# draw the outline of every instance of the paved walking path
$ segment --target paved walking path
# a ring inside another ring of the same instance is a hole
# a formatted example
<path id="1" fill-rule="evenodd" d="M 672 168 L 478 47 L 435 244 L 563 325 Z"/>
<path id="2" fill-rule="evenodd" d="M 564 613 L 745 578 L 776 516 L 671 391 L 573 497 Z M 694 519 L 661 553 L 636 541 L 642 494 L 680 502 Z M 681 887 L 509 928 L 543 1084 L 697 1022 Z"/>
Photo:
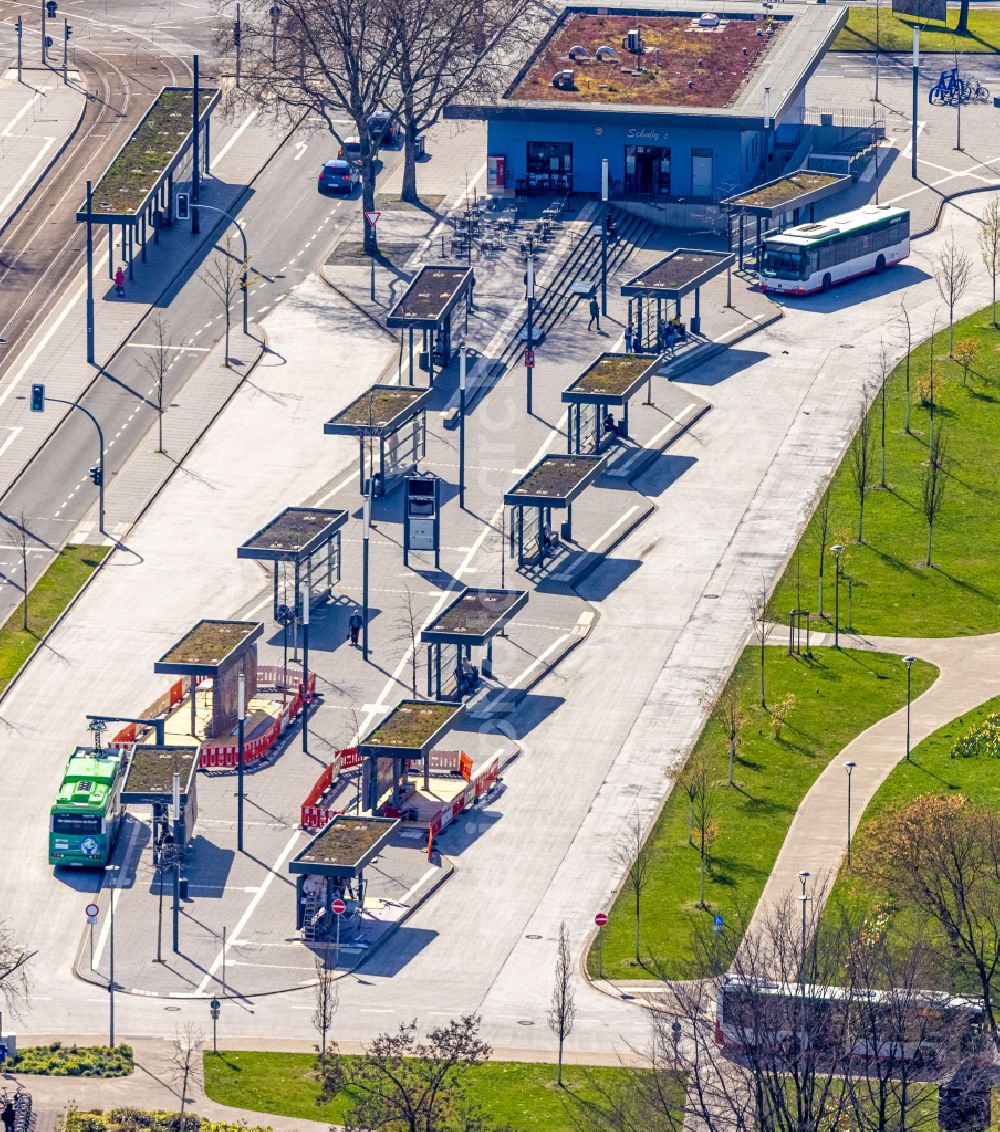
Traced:
<path id="1" fill-rule="evenodd" d="M 851 832 L 852 836 L 873 796 L 906 752 L 906 710 L 905 706 L 859 734 L 820 774 L 798 809 L 748 928 L 752 932 L 772 911 L 800 891 L 799 870 L 810 872 L 810 891 L 821 892 L 825 880 L 831 885 L 846 849 L 847 821 L 847 775 L 843 765 L 853 759 Z M 844 646 L 916 656 L 937 666 L 941 673 L 929 689 L 911 703 L 911 749 L 938 728 L 1000 693 L 1000 634 L 946 638 L 858 637 L 840 634 Z M 815 645 L 832 644 L 832 633 L 815 638 Z"/>

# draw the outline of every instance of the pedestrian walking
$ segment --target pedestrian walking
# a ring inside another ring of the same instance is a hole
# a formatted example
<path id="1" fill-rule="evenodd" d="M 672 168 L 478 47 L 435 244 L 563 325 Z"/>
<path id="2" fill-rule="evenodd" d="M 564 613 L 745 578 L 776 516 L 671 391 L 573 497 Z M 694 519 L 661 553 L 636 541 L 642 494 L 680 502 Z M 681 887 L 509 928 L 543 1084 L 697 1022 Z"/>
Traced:
<path id="1" fill-rule="evenodd" d="M 674 352 L 675 332 L 673 323 L 668 323 L 665 334 L 666 349 L 672 356 Z"/>
<path id="2" fill-rule="evenodd" d="M 349 618 L 349 638 L 352 646 L 358 646 L 360 632 L 363 625 L 363 621 L 360 613 L 356 607 Z"/>
<path id="3" fill-rule="evenodd" d="M 0 1113 L 0 1121 L 1 1119 L 6 1132 L 12 1132 L 16 1119 L 16 1114 L 12 1101 L 8 1100 Z"/>
<path id="4" fill-rule="evenodd" d="M 591 297 L 589 304 L 589 308 L 590 320 L 588 324 L 588 330 L 592 329 L 595 322 L 599 333 L 601 329 L 600 322 L 600 307 L 596 297 Z"/>
<path id="5" fill-rule="evenodd" d="M 633 353 L 634 341 L 634 331 L 632 323 L 629 322 L 625 331 L 625 351 L 629 354 Z"/>
<path id="6" fill-rule="evenodd" d="M 125 274 L 124 267 L 122 264 L 115 273 L 114 280 L 117 295 L 120 297 L 125 297 Z"/>

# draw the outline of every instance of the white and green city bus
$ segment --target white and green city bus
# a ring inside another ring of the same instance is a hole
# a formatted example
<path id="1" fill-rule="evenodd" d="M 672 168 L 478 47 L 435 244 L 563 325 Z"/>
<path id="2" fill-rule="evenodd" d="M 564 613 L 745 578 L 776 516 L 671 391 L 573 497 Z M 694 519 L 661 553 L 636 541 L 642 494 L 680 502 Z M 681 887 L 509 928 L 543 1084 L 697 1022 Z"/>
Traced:
<path id="1" fill-rule="evenodd" d="M 793 295 L 804 295 L 828 290 L 830 286 L 867 274 L 880 272 L 909 255 L 910 216 L 908 210 L 889 205 L 867 205 L 854 211 L 824 220 L 797 225 L 764 240 L 759 282 L 761 290 Z"/>
<path id="2" fill-rule="evenodd" d="M 120 798 L 125 772 L 125 760 L 121 751 L 78 747 L 70 757 L 57 796 L 50 810 L 49 863 L 58 866 L 100 867 L 108 863 L 119 827 L 122 812 Z"/>

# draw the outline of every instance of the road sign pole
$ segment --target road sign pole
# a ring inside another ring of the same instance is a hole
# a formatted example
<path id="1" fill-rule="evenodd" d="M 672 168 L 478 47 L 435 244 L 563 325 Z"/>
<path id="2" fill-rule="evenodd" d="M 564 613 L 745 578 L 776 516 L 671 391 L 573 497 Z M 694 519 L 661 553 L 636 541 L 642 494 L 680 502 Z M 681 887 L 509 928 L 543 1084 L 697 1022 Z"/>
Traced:
<path id="1" fill-rule="evenodd" d="M 598 978 L 603 979 L 603 938 L 604 930 L 603 926 L 599 928 L 598 937 Z"/>
<path id="2" fill-rule="evenodd" d="M 366 223 L 370 226 L 372 232 L 373 242 L 376 232 L 376 226 L 381 214 L 379 211 L 364 211 L 364 218 Z M 375 273 L 374 250 L 370 254 L 370 298 L 373 303 L 376 299 Z"/>
<path id="3" fill-rule="evenodd" d="M 465 421 L 466 409 L 467 351 L 463 344 L 460 357 L 459 396 L 460 394 L 459 419 L 460 432 L 459 439 L 459 494 L 460 508 L 465 509 L 465 468 L 466 426 Z"/>
<path id="4" fill-rule="evenodd" d="M 533 379 L 534 357 L 533 326 L 534 284 L 534 262 L 533 255 L 529 254 L 527 258 L 526 279 L 526 297 L 527 301 L 526 344 L 526 408 L 529 415 L 533 413 Z"/>
<path id="5" fill-rule="evenodd" d="M 95 360 L 95 334 L 94 315 L 93 270 L 92 205 L 92 183 L 89 179 L 86 184 L 86 206 L 87 210 L 86 237 L 87 286 L 86 297 L 86 354 L 88 364 L 93 364 Z"/>
<path id="6" fill-rule="evenodd" d="M 45 0 L 41 0 L 42 58 L 42 63 L 43 67 L 47 65 L 47 49 L 46 45 L 47 41 L 46 10 L 47 12 Z"/>
<path id="7" fill-rule="evenodd" d="M 22 80 L 22 52 L 23 24 L 22 17 L 18 15 L 16 24 L 17 46 L 17 80 L 20 84 Z"/>
<path id="8" fill-rule="evenodd" d="M 608 161 L 605 157 L 602 161 L 601 180 L 602 204 L 601 253 L 601 312 L 603 316 L 607 317 L 607 255 L 608 233 L 609 199 L 609 172 Z"/>
<path id="9" fill-rule="evenodd" d="M 920 60 L 919 49 L 920 27 L 916 24 L 913 28 L 912 81 L 911 139 L 911 178 L 916 179 L 918 175 L 918 107 L 919 71 Z"/>
<path id="10" fill-rule="evenodd" d="M 334 967 L 336 968 L 339 964 L 340 931 L 341 916 L 339 914 L 336 918 L 336 927 L 335 954 Z"/>

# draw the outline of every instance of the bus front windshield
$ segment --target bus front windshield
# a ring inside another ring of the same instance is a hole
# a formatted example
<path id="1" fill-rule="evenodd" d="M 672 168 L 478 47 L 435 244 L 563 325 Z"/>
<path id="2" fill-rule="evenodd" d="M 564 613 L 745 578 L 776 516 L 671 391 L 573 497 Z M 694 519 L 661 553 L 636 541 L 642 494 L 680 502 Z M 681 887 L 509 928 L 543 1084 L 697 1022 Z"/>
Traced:
<path id="1" fill-rule="evenodd" d="M 799 279 L 804 278 L 804 258 L 803 249 L 794 245 L 766 242 L 764 248 L 764 253 L 762 265 L 762 274 L 768 277 L 773 277 L 789 279 Z"/>

